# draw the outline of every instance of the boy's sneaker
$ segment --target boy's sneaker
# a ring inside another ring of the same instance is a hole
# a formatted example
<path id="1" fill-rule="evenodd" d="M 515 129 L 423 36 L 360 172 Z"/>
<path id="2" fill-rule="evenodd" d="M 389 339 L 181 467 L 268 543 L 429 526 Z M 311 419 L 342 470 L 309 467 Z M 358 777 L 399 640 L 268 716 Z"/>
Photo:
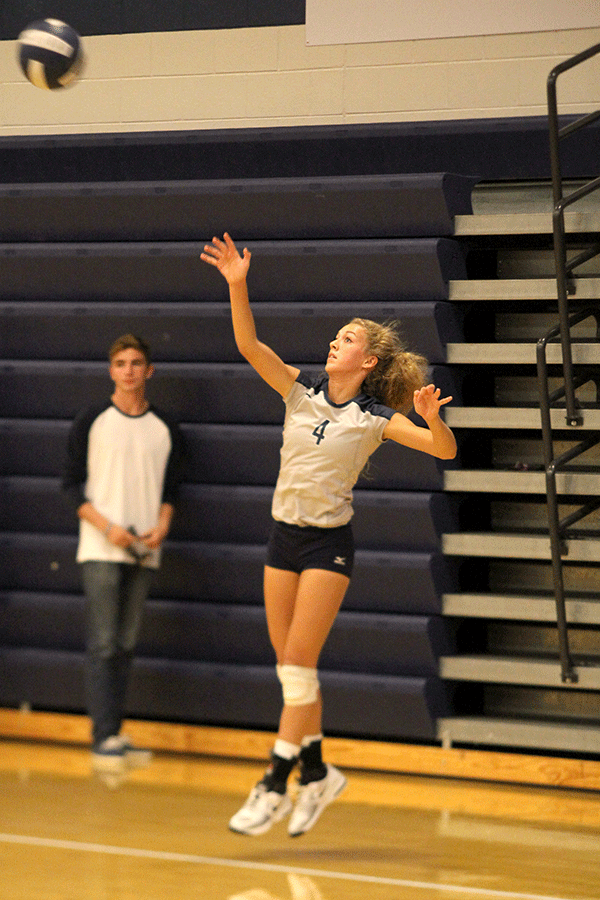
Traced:
<path id="1" fill-rule="evenodd" d="M 299 787 L 298 795 L 290 821 L 288 829 L 290 836 L 298 836 L 309 830 L 315 823 L 327 805 L 333 801 L 343 791 L 347 784 L 347 779 L 339 770 L 330 764 L 326 764 L 327 772 L 325 777 L 317 781 L 310 782 Z"/>
<path id="2" fill-rule="evenodd" d="M 121 772 L 126 768 L 143 767 L 150 763 L 152 756 L 151 751 L 135 747 L 127 737 L 119 735 L 114 735 L 107 738 L 94 748 L 92 755 L 94 768 L 101 772 Z"/>
<path id="3" fill-rule="evenodd" d="M 92 759 L 94 768 L 99 771 L 106 772 L 117 772 L 121 771 L 125 768 L 126 760 L 124 743 L 122 738 L 116 734 L 107 738 L 92 750 Z"/>
<path id="4" fill-rule="evenodd" d="M 291 812 L 292 804 L 287 793 L 282 794 L 275 791 L 269 791 L 263 783 L 259 782 L 251 791 L 245 805 L 230 819 L 229 828 L 235 832 L 247 835 L 260 835 L 269 830 L 272 825 Z"/>
<path id="5" fill-rule="evenodd" d="M 125 757 L 125 761 L 128 767 L 137 768 L 144 767 L 150 764 L 153 756 L 152 751 L 134 746 L 127 736 L 121 736 Z"/>

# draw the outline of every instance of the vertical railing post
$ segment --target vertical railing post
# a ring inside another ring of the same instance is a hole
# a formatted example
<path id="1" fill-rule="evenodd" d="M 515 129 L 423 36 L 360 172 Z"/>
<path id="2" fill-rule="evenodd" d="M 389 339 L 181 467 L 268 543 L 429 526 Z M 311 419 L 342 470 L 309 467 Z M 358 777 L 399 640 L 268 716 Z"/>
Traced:
<path id="1" fill-rule="evenodd" d="M 556 469 L 554 461 L 550 400 L 548 388 L 546 349 L 549 338 L 557 333 L 558 329 L 554 329 L 547 336 L 538 341 L 536 350 L 538 383 L 546 388 L 540 390 L 540 402 L 545 479 L 553 586 L 556 605 L 558 640 L 562 682 L 573 683 L 577 681 L 570 653 L 562 564 L 562 556 L 567 550 L 561 534 L 556 483 Z"/>
<path id="2" fill-rule="evenodd" d="M 557 66 L 548 76 L 547 87 L 550 153 L 553 199 L 553 241 L 557 288 L 558 313 L 561 330 L 560 334 L 562 353 L 562 366 L 565 389 L 566 418 L 568 426 L 580 426 L 583 422 L 581 414 L 577 410 L 573 377 L 573 367 L 570 334 L 568 325 L 569 311 L 567 272 L 567 255 L 565 233 L 562 179 L 559 145 L 560 140 L 558 123 L 557 94 L 556 81 L 562 66 Z"/>

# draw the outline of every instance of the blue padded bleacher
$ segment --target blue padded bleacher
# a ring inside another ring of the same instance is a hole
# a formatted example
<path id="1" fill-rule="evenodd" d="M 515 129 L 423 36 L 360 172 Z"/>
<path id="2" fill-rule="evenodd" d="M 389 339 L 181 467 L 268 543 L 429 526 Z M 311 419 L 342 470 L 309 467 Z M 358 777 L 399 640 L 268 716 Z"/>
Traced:
<path id="1" fill-rule="evenodd" d="M 454 505 L 447 496 L 436 492 L 405 492 L 358 489 L 354 493 L 355 506 L 354 527 L 355 539 L 360 547 L 367 549 L 432 551 L 440 549 L 440 534 L 457 524 L 457 513 Z M 250 543 L 267 539 L 270 522 L 272 487 L 216 485 L 186 485 L 173 532 L 174 538 L 189 539 L 192 535 L 201 540 L 230 541 Z"/>
<path id="2" fill-rule="evenodd" d="M 0 475 L 0 534 L 15 532 L 50 534 L 54 533 L 65 534 L 74 533 L 76 525 L 73 519 L 73 510 L 67 502 L 61 502 L 60 479 L 51 477 Z"/>
<path id="3" fill-rule="evenodd" d="M 106 334 L 119 335 L 128 331 L 145 335 L 152 348 L 163 372 L 166 362 L 240 363 L 241 358 L 233 340 L 229 303 L 207 303 L 199 296 L 200 303 L 154 303 L 50 302 L 3 301 L 0 305 L 0 360 L 73 360 L 83 364 L 90 360 L 107 360 Z M 424 355 L 432 363 L 444 363 L 446 343 L 463 339 L 462 324 L 456 306 L 442 301 L 414 303 L 410 300 L 386 303 L 350 301 L 343 304 L 326 302 L 285 304 L 268 302 L 253 305 L 258 330 L 266 342 L 274 345 L 284 358 L 299 364 L 323 362 L 328 341 L 355 315 L 380 321 L 399 320 L 407 346 Z M 221 367 L 216 372 L 229 371 Z"/>
<path id="4" fill-rule="evenodd" d="M 191 541 L 173 541 L 166 546 L 164 561 L 155 583 L 154 595 L 170 598 L 229 603 L 262 603 L 262 571 L 264 563 L 264 544 L 243 544 Z M 356 571 L 344 602 L 345 608 L 421 614 L 441 612 L 440 593 L 451 588 L 453 576 L 452 565 L 438 552 L 367 550 L 358 549 L 356 559 Z M 0 590 L 53 591 L 75 593 L 81 588 L 75 560 L 76 536 L 12 532 L 0 535 L 0 552 L 3 562 L 0 572 Z"/>
<path id="5" fill-rule="evenodd" d="M 215 484 L 273 485 L 277 474 L 281 441 L 281 427 L 276 425 L 219 425 L 186 425 L 182 429 L 186 452 L 186 477 L 191 482 Z M 67 420 L 22 419 L 1 419 L 0 424 L 0 475 L 57 476 L 64 465 L 67 436 L 70 424 Z M 384 444 L 359 484 L 383 489 L 428 490 L 442 489 L 443 465 L 434 458 L 394 444 Z"/>
<path id="6" fill-rule="evenodd" d="M 355 491 L 354 533 L 358 544 L 365 549 L 439 550 L 440 534 L 458 526 L 458 514 L 455 502 L 440 492 L 403 492 L 360 489 Z M 249 543 L 266 541 L 269 529 L 272 487 L 219 484 L 187 484 L 183 487 L 171 536 L 173 540 L 190 540 Z M 60 494 L 60 482 L 58 478 L 42 477 L 0 476 L 0 531 L 49 534 L 74 534 L 77 526 L 72 511 Z"/>
<path id="7" fill-rule="evenodd" d="M 452 217 L 469 211 L 473 179 L 436 174 L 423 176 L 204 182 L 33 184 L 0 186 L 0 526 L 0 704 L 82 710 L 83 601 L 75 555 L 77 522 L 59 488 L 69 426 L 79 408 L 110 396 L 106 351 L 113 338 L 129 330 L 144 335 L 153 348 L 157 371 L 149 385 L 149 398 L 180 419 L 186 443 L 186 470 L 181 503 L 148 606 L 128 708 L 129 715 L 244 727 L 275 727 L 281 701 L 262 610 L 262 576 L 272 488 L 277 472 L 284 405 L 241 359 L 233 341 L 226 285 L 198 256 L 205 241 L 224 228 L 253 250 L 250 286 L 259 335 L 287 361 L 317 373 L 323 367 L 329 341 L 352 316 L 401 321 L 407 345 L 431 360 L 433 380 L 459 403 L 463 384 L 445 364 L 447 342 L 462 339 L 461 313 L 447 301 L 449 280 L 466 276 L 465 258 L 452 236 Z M 322 681 L 326 697 L 325 728 L 334 733 L 386 738 L 434 740 L 436 718 L 451 711 L 451 701 L 437 676 L 437 660 L 453 640 L 441 615 L 440 596 L 457 585 L 456 564 L 441 555 L 440 534 L 455 529 L 462 513 L 443 492 L 443 462 L 390 443 L 379 450 L 355 491 L 356 568 L 342 611 L 322 655 Z"/>
<path id="8" fill-rule="evenodd" d="M 268 425 L 283 422 L 284 405 L 278 395 L 267 387 L 248 365 L 214 365 L 190 363 L 163 363 L 153 377 L 152 398 L 156 405 L 167 410 L 181 422 L 193 424 L 207 423 Z M 0 418 L 43 418 L 71 419 L 85 404 L 104 401 L 111 392 L 107 363 L 58 363 L 13 361 L 0 364 L 0 377 L 3 386 L 0 395 Z M 443 391 L 459 399 L 462 387 L 448 368 L 435 366 L 431 376 Z M 324 366 L 300 365 L 309 373 L 318 374 Z"/>
<path id="9" fill-rule="evenodd" d="M 430 173 L 416 175 L 291 178 L 115 182 L 0 184 L 0 241 L 45 241 L 166 241 L 209 240 L 227 230 L 248 240 L 281 240 L 417 236 L 451 236 L 454 215 L 471 213 L 471 190 L 478 179 L 449 173 Z"/>
<path id="10" fill-rule="evenodd" d="M 198 722 L 231 727 L 275 729 L 281 704 L 281 691 L 272 666 L 232 666 L 139 657 L 134 665 L 128 710 L 129 716 L 173 721 Z M 329 702 L 324 711 L 324 728 L 328 733 L 405 740 L 434 740 L 436 717 L 449 713 L 451 701 L 446 690 L 437 677 L 373 675 L 324 671 L 321 677 L 323 691 Z M 0 671 L 3 675 L 3 703 L 15 706 L 24 695 L 39 709 L 78 711 L 83 707 L 83 655 L 36 649 L 16 650 L 7 646 L 0 657 Z"/>
<path id="11" fill-rule="evenodd" d="M 264 610 L 259 605 L 240 605 L 152 599 L 148 602 L 137 654 L 147 658 L 219 663 L 226 665 L 274 665 L 274 655 L 268 639 Z M 435 676 L 439 653 L 448 652 L 451 642 L 438 616 L 395 615 L 378 612 L 360 612 L 341 610 L 325 646 L 321 662 L 326 670 L 397 675 L 400 667 L 403 675 Z M 85 603 L 78 594 L 37 594 L 4 591 L 0 593 L 0 635 L 5 646 L 56 650 L 78 653 L 84 651 Z M 399 668 L 398 645 L 402 646 L 407 659 Z"/>
<path id="12" fill-rule="evenodd" d="M 387 174 L 397 178 L 399 173 L 453 172 L 488 180 L 546 179 L 550 168 L 547 116 L 532 116 L 347 124 L 333 125 L 182 130 L 61 135 L 4 136 L 0 141 L 0 166 L 7 183 L 71 182 L 84 187 L 87 183 L 168 179 L 238 179 L 241 172 L 252 178 L 314 178 Z M 566 178 L 585 178 L 597 170 L 599 123 L 595 122 L 573 142 L 568 142 L 562 155 L 563 173 Z M 566 125 L 576 118 L 575 114 L 563 117 Z"/>
<path id="13" fill-rule="evenodd" d="M 255 256 L 250 283 L 253 301 L 267 301 L 277 296 L 280 302 L 303 301 L 396 301 L 406 298 L 418 300 L 448 299 L 448 280 L 466 278 L 466 265 L 458 243 L 448 238 L 257 242 L 246 242 L 244 234 L 236 236 Z M 199 258 L 205 241 L 201 236 L 199 242 L 24 243 L 0 244 L 0 299 L 47 300 L 147 301 L 194 300 L 215 301 L 223 298 L 222 278 Z"/>

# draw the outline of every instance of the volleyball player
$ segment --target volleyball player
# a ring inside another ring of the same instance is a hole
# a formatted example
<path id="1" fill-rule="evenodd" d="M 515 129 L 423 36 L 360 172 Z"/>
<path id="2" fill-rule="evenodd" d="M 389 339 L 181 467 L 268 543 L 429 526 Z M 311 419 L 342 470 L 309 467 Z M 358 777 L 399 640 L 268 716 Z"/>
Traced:
<path id="1" fill-rule="evenodd" d="M 405 350 L 394 328 L 358 318 L 343 326 L 331 341 L 324 373 L 315 379 L 285 362 L 257 337 L 247 289 L 247 274 L 252 254 L 245 248 L 241 256 L 228 233 L 204 247 L 201 259 L 217 268 L 228 284 L 234 334 L 239 351 L 266 382 L 283 397 L 286 407 L 281 464 L 272 504 L 273 523 L 264 574 L 264 596 L 269 634 L 277 658 L 277 676 L 282 684 L 283 706 L 270 766 L 228 825 L 234 831 L 249 835 L 261 834 L 291 812 L 288 833 L 294 837 L 311 829 L 327 805 L 346 787 L 346 776 L 322 759 L 322 701 L 317 668 L 320 654 L 346 592 L 352 571 L 354 551 L 351 526 L 352 490 L 370 455 L 387 439 L 446 460 L 456 456 L 456 443 L 452 433 L 439 416 L 440 408 L 453 398 L 440 399 L 440 390 L 425 382 L 427 360 Z M 299 790 L 294 806 L 287 792 L 287 780 L 297 763 L 300 768 Z M 404 415 L 413 405 L 428 427 L 418 427 Z"/>

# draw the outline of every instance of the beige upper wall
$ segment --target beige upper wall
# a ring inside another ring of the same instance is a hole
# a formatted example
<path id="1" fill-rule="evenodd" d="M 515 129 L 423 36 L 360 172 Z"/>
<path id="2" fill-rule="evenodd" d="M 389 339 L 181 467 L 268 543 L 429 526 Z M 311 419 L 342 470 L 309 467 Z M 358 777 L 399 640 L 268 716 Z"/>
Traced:
<path id="1" fill-rule="evenodd" d="M 16 61 L 16 42 L 0 42 L 0 135 L 12 135 L 320 125 L 542 115 L 546 114 L 546 81 L 549 71 L 562 60 L 600 42 L 600 29 L 314 47 L 306 46 L 304 25 L 282 27 L 193 32 L 178 32 L 86 37 L 84 42 L 88 63 L 82 80 L 75 87 L 55 92 L 41 91 L 24 80 Z M 559 79 L 559 109 L 565 113 L 581 113 L 600 108 L 600 55 Z"/>

